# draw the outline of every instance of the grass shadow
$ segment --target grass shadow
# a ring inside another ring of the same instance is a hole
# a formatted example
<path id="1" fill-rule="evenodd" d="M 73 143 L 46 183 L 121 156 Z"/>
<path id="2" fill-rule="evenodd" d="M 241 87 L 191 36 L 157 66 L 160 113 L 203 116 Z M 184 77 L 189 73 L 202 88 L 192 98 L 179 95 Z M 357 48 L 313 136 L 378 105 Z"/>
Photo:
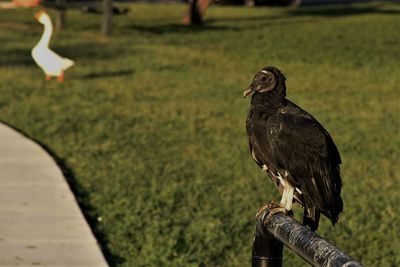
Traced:
<path id="1" fill-rule="evenodd" d="M 267 16 L 263 15 L 265 16 L 252 16 L 242 17 L 244 16 L 238 17 L 230 17 L 218 18 L 206 19 L 205 21 L 206 23 L 225 22 L 249 22 L 268 21 L 280 19 L 284 19 L 288 17 L 284 16 Z"/>
<path id="2" fill-rule="evenodd" d="M 288 23 L 287 19 L 292 19 L 303 16 L 311 16 L 334 17 L 350 16 L 354 15 L 375 14 L 396 15 L 400 15 L 400 10 L 393 10 L 383 9 L 381 5 L 369 6 L 361 6 L 354 3 L 339 3 L 331 3 L 317 4 L 302 6 L 298 8 L 294 9 L 290 8 L 286 10 L 284 14 L 280 15 L 275 15 L 269 16 L 265 15 L 261 16 L 253 16 L 243 17 L 243 16 L 219 18 L 206 19 L 205 21 L 206 23 L 229 22 L 270 22 L 286 24 Z M 240 30 L 240 28 L 236 27 L 235 30 Z"/>
<path id="3" fill-rule="evenodd" d="M 33 60 L 31 55 L 31 51 L 27 49 L 17 48 L 13 48 L 15 49 L 5 49 L 0 52 L 0 67 L 5 66 L 28 66 L 33 65 L 35 64 Z"/>
<path id="4" fill-rule="evenodd" d="M 294 17 L 305 16 L 312 16 L 335 17 L 352 16 L 356 15 L 373 14 L 398 15 L 400 14 L 400 10 L 392 10 L 382 9 L 379 5 L 371 6 L 361 6 L 348 3 L 346 4 L 339 4 L 315 5 L 303 7 L 296 9 L 290 10 L 287 14 Z"/>
<path id="5" fill-rule="evenodd" d="M 231 26 L 216 26 L 204 24 L 202 25 L 194 25 L 190 26 L 176 23 L 170 23 L 172 24 L 150 25 L 131 25 L 127 28 L 131 29 L 152 34 L 162 34 L 175 33 L 182 34 L 197 33 L 209 31 L 223 31 L 230 30 L 235 31 L 240 30 L 240 28 Z"/>
<path id="6" fill-rule="evenodd" d="M 83 79 L 100 79 L 116 77 L 123 76 L 128 76 L 133 74 L 135 72 L 132 70 L 121 70 L 117 71 L 106 71 L 89 73 L 82 76 Z"/>
<path id="7" fill-rule="evenodd" d="M 25 132 L 2 120 L 0 122 L 16 131 L 37 144 L 47 152 L 55 161 L 57 165 L 61 170 L 73 193 L 85 218 L 99 243 L 104 256 L 105 256 L 106 260 L 110 266 L 117 266 L 121 264 L 126 260 L 113 254 L 108 250 L 107 245 L 107 240 L 105 235 L 97 230 L 97 226 L 98 222 L 95 218 L 97 218 L 96 213 L 97 213 L 95 208 L 89 204 L 88 205 L 90 196 L 88 191 L 82 188 L 75 176 L 74 172 L 67 164 L 64 159 L 58 156 L 50 147 L 38 140 L 34 138 Z"/>
<path id="8" fill-rule="evenodd" d="M 120 57 L 124 57 L 128 51 L 131 55 L 132 51 L 128 48 L 123 46 L 119 46 L 117 52 L 115 46 L 104 45 L 97 43 L 86 42 L 84 43 L 64 45 L 59 45 L 51 47 L 57 53 L 58 53 L 64 57 L 70 58 L 76 60 L 89 59 L 93 59 L 93 58 L 101 60 L 115 59 Z"/>
<path id="9" fill-rule="evenodd" d="M 256 17 L 251 17 L 247 18 L 239 17 L 236 18 L 234 17 L 219 19 L 210 19 L 205 22 L 212 23 L 217 23 L 221 22 L 234 23 L 240 21 L 243 23 L 247 23 L 246 25 L 236 28 L 236 31 L 246 31 L 249 27 L 253 29 L 265 28 L 270 27 L 277 25 L 297 25 L 302 24 L 315 23 L 315 19 L 311 18 L 307 18 L 299 20 L 292 19 L 295 17 L 287 16 L 277 16 L 273 17 L 263 16 Z"/>

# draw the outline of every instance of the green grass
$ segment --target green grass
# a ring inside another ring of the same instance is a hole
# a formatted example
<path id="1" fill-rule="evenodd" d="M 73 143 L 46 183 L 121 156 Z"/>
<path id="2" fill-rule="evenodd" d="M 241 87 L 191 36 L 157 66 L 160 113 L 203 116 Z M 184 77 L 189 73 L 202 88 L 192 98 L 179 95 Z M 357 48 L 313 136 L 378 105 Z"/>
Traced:
<path id="1" fill-rule="evenodd" d="M 112 266 L 249 266 L 251 259 L 251 242 L 255 224 L 254 213 L 266 202 L 279 197 L 271 182 L 258 168 L 249 155 L 244 124 L 250 103 L 241 96 L 256 71 L 267 65 L 276 65 L 286 74 L 289 98 L 314 115 L 331 133 L 342 155 L 344 212 L 335 228 L 324 217 L 317 232 L 368 266 L 400 266 L 400 255 L 398 205 L 400 198 L 399 153 L 400 149 L 399 130 L 399 40 L 400 6 L 392 3 L 370 3 L 364 4 L 311 7 L 298 9 L 254 8 L 212 6 L 206 13 L 206 26 L 190 28 L 178 25 L 187 7 L 182 4 L 130 4 L 131 14 L 114 18 L 114 36 L 108 39 L 99 36 L 100 16 L 68 11 L 68 29 L 52 38 L 52 47 L 61 54 L 76 60 L 76 66 L 66 72 L 66 83 L 45 82 L 43 74 L 30 57 L 30 50 L 39 39 L 43 28 L 34 20 L 32 9 L 0 10 L 0 119 L 16 127 L 49 148 L 58 158 Z M 285 250 L 284 266 L 299 266 L 306 265 L 299 257 Z M 302 210 L 296 209 L 298 217 Z"/>

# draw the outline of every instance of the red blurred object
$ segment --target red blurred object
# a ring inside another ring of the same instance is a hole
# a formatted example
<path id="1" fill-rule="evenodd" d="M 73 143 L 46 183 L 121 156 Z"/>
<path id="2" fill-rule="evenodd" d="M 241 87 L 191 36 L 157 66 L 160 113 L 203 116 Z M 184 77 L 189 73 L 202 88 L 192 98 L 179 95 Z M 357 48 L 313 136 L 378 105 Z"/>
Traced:
<path id="1" fill-rule="evenodd" d="M 24 7 L 33 7 L 37 6 L 40 2 L 40 0 L 12 0 L 12 2 L 15 6 Z"/>

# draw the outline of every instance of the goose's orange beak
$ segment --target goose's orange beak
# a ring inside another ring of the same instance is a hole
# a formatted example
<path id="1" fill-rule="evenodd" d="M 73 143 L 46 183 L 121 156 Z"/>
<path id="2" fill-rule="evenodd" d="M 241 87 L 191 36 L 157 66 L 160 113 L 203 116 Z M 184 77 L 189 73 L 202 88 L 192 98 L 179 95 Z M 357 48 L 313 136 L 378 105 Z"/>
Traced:
<path id="1" fill-rule="evenodd" d="M 36 15 L 34 15 L 37 20 L 39 20 L 40 16 L 42 15 L 43 11 L 39 11 L 34 14 Z"/>

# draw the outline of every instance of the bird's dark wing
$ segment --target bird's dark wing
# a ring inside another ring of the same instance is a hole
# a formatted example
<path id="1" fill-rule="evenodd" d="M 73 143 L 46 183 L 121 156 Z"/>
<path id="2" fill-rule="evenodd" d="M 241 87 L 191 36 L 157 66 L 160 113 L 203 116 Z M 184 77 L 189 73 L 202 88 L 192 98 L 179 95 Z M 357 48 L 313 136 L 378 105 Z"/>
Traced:
<path id="1" fill-rule="evenodd" d="M 336 147 L 328 133 L 315 119 L 310 116 L 304 116 L 304 114 L 293 114 L 277 113 L 269 117 L 266 125 L 268 143 L 271 154 L 271 161 L 275 164 L 277 168 L 288 172 L 288 181 L 300 189 L 303 195 L 306 207 L 319 209 L 335 223 L 338 218 L 338 214 L 343 210 L 343 204 L 340 197 L 341 185 L 340 169 L 339 165 L 341 162 L 339 153 Z"/>

